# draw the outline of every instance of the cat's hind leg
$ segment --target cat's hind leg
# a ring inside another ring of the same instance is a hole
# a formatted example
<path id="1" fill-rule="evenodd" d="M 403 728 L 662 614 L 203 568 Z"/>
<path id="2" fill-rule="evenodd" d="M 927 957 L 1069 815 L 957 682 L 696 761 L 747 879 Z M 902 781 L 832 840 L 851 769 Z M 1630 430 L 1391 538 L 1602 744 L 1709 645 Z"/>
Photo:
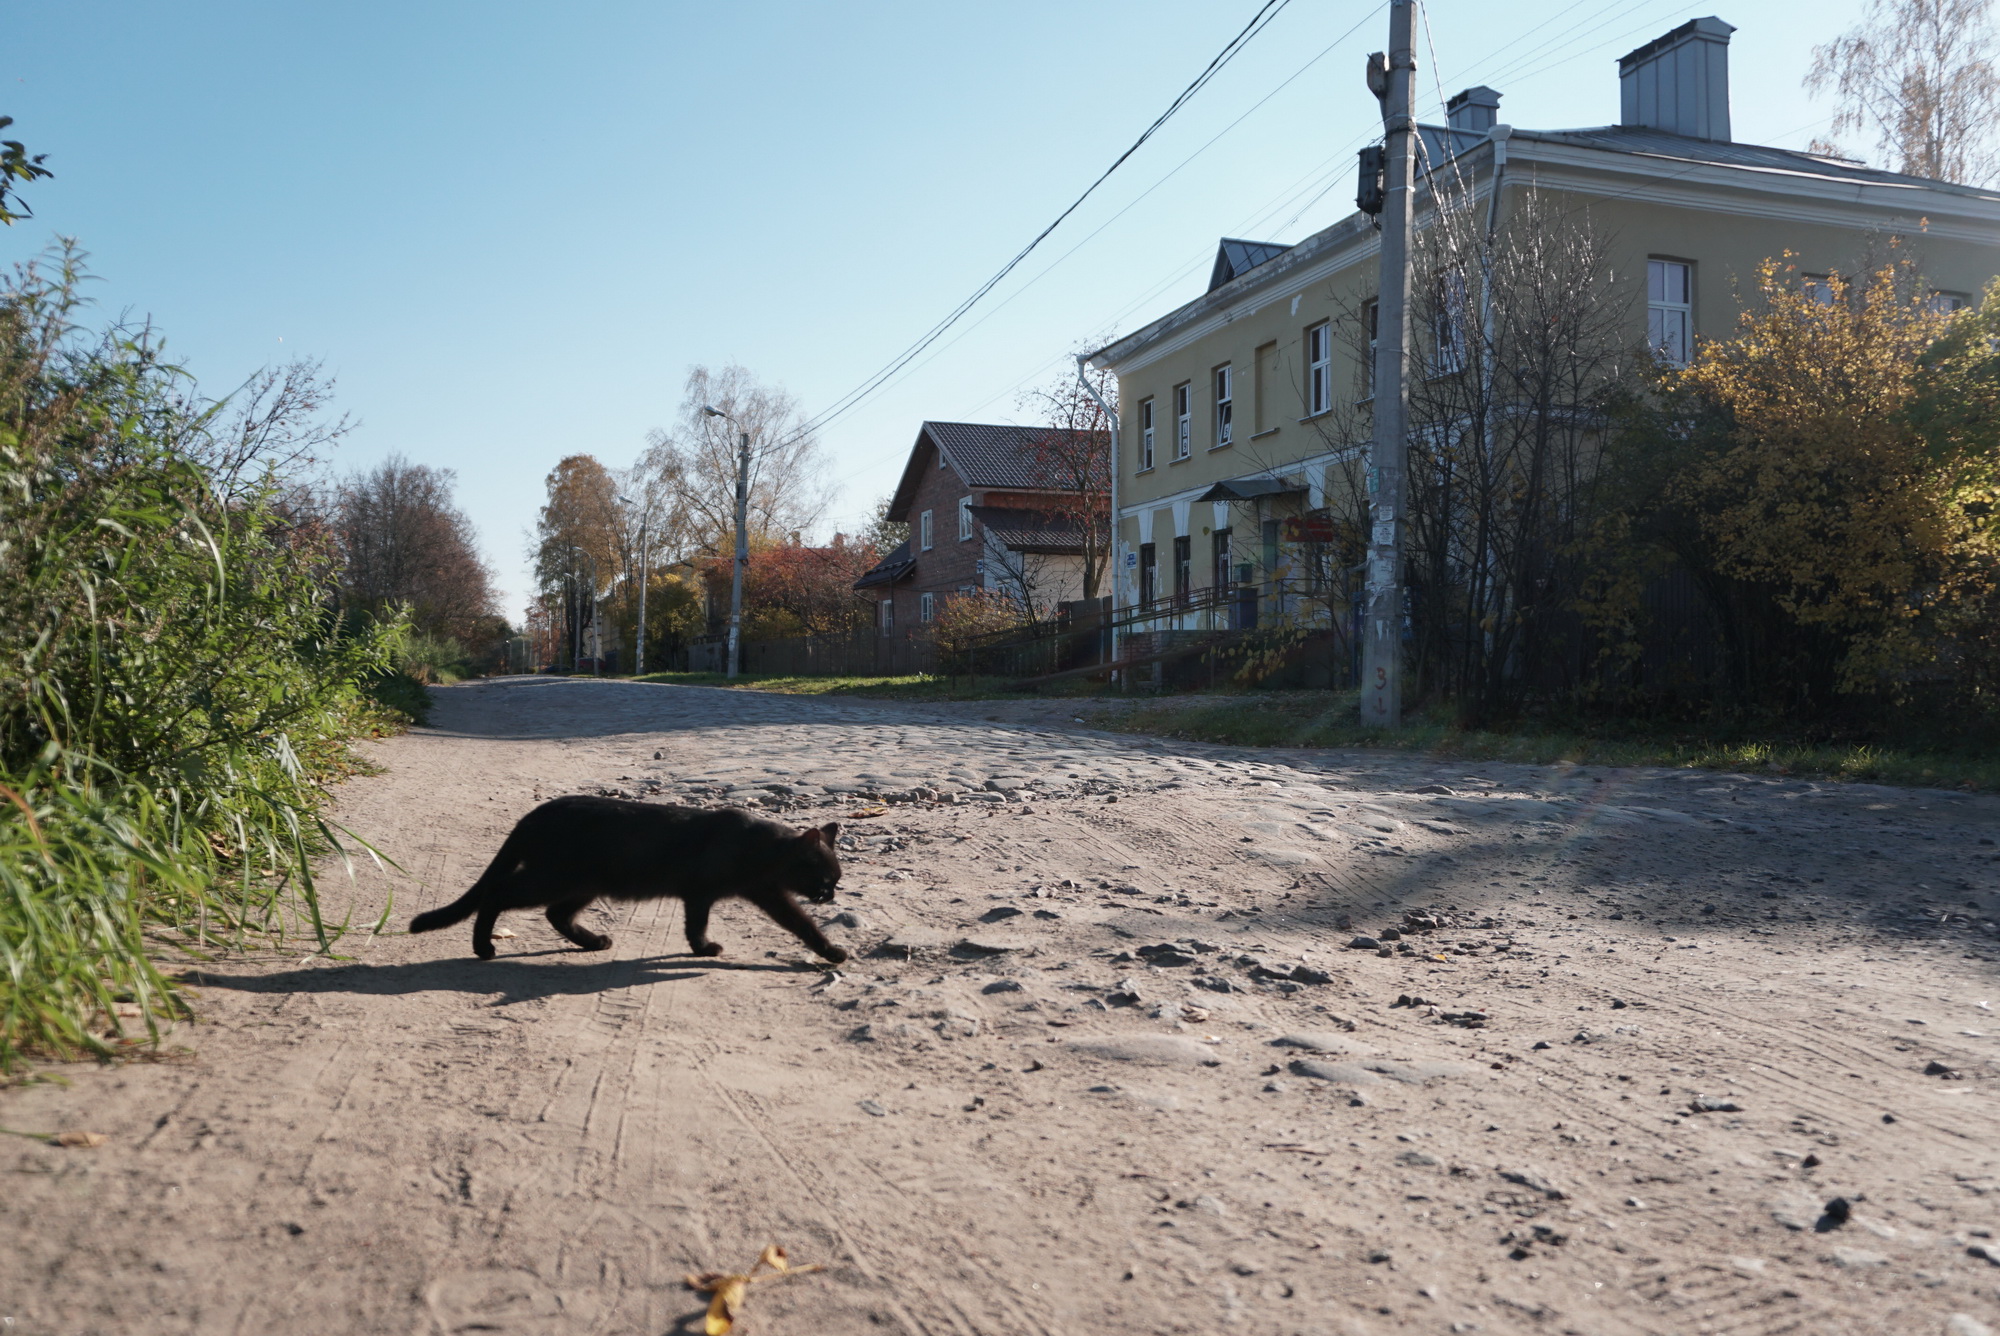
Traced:
<path id="1" fill-rule="evenodd" d="M 549 879 L 525 868 L 513 873 L 487 893 L 474 921 L 473 944 L 475 954 L 481 959 L 492 959 L 495 954 L 492 934 L 499 915 L 505 911 L 561 904 L 575 897 L 554 890 Z M 585 898 L 577 907 L 589 900 Z"/>
<path id="2" fill-rule="evenodd" d="M 594 893 L 571 897 L 548 906 L 546 916 L 552 927 L 565 938 L 586 951 L 608 950 L 613 943 L 611 938 L 578 926 L 574 922 L 576 915 L 597 899 Z"/>
<path id="3" fill-rule="evenodd" d="M 502 908 L 489 901 L 477 911 L 473 933 L 473 948 L 476 956 L 483 960 L 491 960 L 495 954 L 492 932 Z"/>
<path id="4" fill-rule="evenodd" d="M 722 946 L 707 939 L 707 930 L 712 901 L 690 896 L 684 900 L 685 931 L 691 953 L 697 956 L 712 957 L 722 955 Z"/>

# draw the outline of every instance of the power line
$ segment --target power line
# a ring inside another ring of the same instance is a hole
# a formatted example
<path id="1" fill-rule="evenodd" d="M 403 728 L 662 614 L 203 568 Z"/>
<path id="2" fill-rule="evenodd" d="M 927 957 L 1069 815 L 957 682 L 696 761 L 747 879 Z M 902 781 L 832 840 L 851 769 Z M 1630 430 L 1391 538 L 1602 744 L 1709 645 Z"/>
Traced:
<path id="1" fill-rule="evenodd" d="M 1509 42 L 1484 54 L 1481 62 L 1486 62 L 1518 45 L 1550 25 L 1580 10 L 1589 9 L 1551 46 L 1541 46 L 1517 55 L 1500 67 L 1483 75 L 1488 81 L 1525 78 L 1587 56 L 1624 39 L 1626 32 L 1615 36 L 1601 36 L 1604 30 L 1643 11 L 1649 15 L 1641 24 L 1647 26 L 1660 22 L 1660 13 L 1693 8 L 1689 0 L 1673 0 L 1657 9 L 1658 0 L 1579 0 L 1572 0 L 1555 13 Z M 1375 136 L 1372 128 L 1345 147 L 1333 154 L 1245 221 L 1238 234 L 1251 235 L 1264 219 L 1273 217 L 1289 203 L 1309 191 L 1314 192 L 1275 230 L 1281 232 L 1292 226 L 1344 180 L 1353 149 Z M 1163 185 L 1273 97 L 1277 92 L 1297 79 L 1353 34 L 1351 29 L 1316 55 L 1217 134 L 1157 180 L 1138 196 L 1030 279 L 1001 303 L 1002 308 L 1099 235 L 1114 222 Z M 918 355 L 933 344 L 977 301 L 996 284 L 1055 228 L 1052 223 L 1035 241 L 948 318 L 888 367 L 809 426 L 816 427 L 850 411 L 864 397 L 883 387 Z M 1177 109 L 1245 42 L 1277 15 L 1267 3 L 1238 35 L 1155 124 L 1090 187 L 1092 191 Z M 1205 251 L 1173 272 L 1122 308 L 1107 321 L 1097 322 L 1091 327 L 1111 327 L 1133 310 L 1155 299 L 1158 294 L 1207 262 L 1213 252 Z M 1058 357 L 1040 363 L 1010 386 L 1000 389 L 976 406 L 973 411 L 983 407 L 1047 369 L 1067 363 L 1068 357 Z M 1436 52 L 1433 45 L 1431 56 L 1433 82 L 1440 100 L 1444 100 Z M 877 466 L 869 463 L 844 472 L 835 479 L 836 483 L 844 483 Z M 1086 191 L 1056 222 L 1066 219 L 1091 191 Z M 970 328 L 976 328 L 1001 308 L 996 307 Z M 1472 70 L 1465 68 L 1452 81 L 1468 76 Z M 953 346 L 960 340 L 954 339 L 946 348 Z M 921 365 L 910 368 L 911 372 L 921 369 Z M 1515 72 L 1528 70 L 1525 75 Z"/>
<path id="2" fill-rule="evenodd" d="M 805 425 L 805 430 L 819 429 L 852 409 L 950 329 L 1064 222 L 1109 178 L 1289 5 L 1290 0 L 1265 0 L 1257 12 L 1144 132 L 1101 173 L 1078 197 L 997 272 L 898 357 Z"/>
<path id="3" fill-rule="evenodd" d="M 1167 172 L 1062 254 L 1011 292 L 922 362 L 909 366 L 896 381 L 916 373 L 996 315 L 1165 184 L 1351 37 L 1383 7 L 1378 3 L 1351 27 Z M 889 388 L 889 382 L 884 382 L 880 388 Z"/>

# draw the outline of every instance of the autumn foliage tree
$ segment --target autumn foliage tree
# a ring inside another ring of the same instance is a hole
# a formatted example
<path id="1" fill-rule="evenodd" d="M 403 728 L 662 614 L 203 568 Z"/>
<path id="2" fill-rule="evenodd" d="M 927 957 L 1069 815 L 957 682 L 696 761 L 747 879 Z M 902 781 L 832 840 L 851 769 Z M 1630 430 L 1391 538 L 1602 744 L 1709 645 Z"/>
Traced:
<path id="1" fill-rule="evenodd" d="M 1717 622 L 1727 653 L 1729 684 L 1737 698 L 1795 713 L 1816 714 L 1857 693 L 1900 694 L 1918 673 L 1934 672 L 1953 641 L 1990 608 L 1996 551 L 1993 518 L 1996 435 L 1995 355 L 1986 336 L 2000 331 L 1995 299 L 1958 321 L 1939 311 L 1912 266 L 1899 260 L 1853 282 L 1809 290 L 1789 263 L 1773 260 L 1759 269 L 1756 304 L 1742 314 L 1737 336 L 1703 345 L 1686 368 L 1665 372 L 1663 405 L 1648 427 L 1623 438 L 1611 461 L 1628 501 L 1621 517 L 1632 537 L 1677 561 L 1693 575 Z"/>
<path id="2" fill-rule="evenodd" d="M 546 478 L 546 500 L 538 518 L 534 556 L 537 583 L 562 625 L 559 661 L 566 663 L 589 652 L 581 637 L 596 611 L 599 599 L 612 588 L 624 565 L 626 516 L 619 502 L 616 483 L 608 470 L 593 456 L 579 453 L 562 459 Z"/>
<path id="3" fill-rule="evenodd" d="M 1810 92 L 1832 92 L 1840 101 L 1830 129 L 1836 134 L 1858 131 L 1874 135 L 1879 150 L 1903 173 L 1965 184 L 1984 184 L 1992 179 L 2000 162 L 1993 149 L 1993 128 L 2000 115 L 2000 73 L 1990 16 L 1992 0 L 1870 0 L 1863 24 L 1814 49 L 1814 63 L 1804 83 Z M 1838 153 L 1838 145 L 1815 141 L 1815 150 Z"/>
<path id="4" fill-rule="evenodd" d="M 413 632 L 432 643 L 422 646 L 418 655 L 434 671 L 440 663 L 460 672 L 493 657 L 509 630 L 496 611 L 490 573 L 479 556 L 473 526 L 453 500 L 454 472 L 412 463 L 397 455 L 368 471 L 351 476 L 336 489 L 332 523 L 341 554 L 341 599 L 348 608 L 388 620 L 407 612 Z M 218 467 L 218 476 L 238 476 L 226 467 Z"/>
<path id="5" fill-rule="evenodd" d="M 753 544 L 746 573 L 744 599 L 747 635 L 753 639 L 798 636 L 833 638 L 851 634 L 868 626 L 873 606 L 854 591 L 855 583 L 879 558 L 873 545 L 853 542 L 837 533 L 831 545 L 815 546 L 790 542 Z M 702 568 L 715 605 L 726 608 L 732 570 L 731 558 L 715 557 Z"/>

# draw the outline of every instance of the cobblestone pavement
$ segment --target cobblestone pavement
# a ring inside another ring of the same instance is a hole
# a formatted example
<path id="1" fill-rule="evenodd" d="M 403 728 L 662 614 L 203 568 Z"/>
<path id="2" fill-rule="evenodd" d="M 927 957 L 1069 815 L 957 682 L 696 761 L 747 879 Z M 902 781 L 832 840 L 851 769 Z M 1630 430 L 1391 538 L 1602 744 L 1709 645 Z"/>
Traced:
<path id="1" fill-rule="evenodd" d="M 1987 797 L 1699 772 L 1520 767 L 1345 752 L 1226 749 L 1086 730 L 1059 701 L 924 707 L 578 680 L 508 679 L 443 690 L 436 725 L 368 748 L 383 770 L 343 789 L 339 816 L 399 866 L 358 865 L 343 960 L 259 955 L 203 967 L 203 1022 L 174 1037 L 188 1055 L 0 1093 L 0 1126 L 102 1130 L 103 1148 L 0 1147 L 0 1323 L 6 1332 L 661 1332 L 699 1329 L 685 1272 L 743 1267 L 773 1240 L 830 1271 L 754 1290 L 743 1330 L 756 1333 L 1563 1332 L 1978 1332 L 2000 1306 L 2000 1021 L 1994 1020 L 2000 803 Z M 535 914 L 510 915 L 500 960 L 472 961 L 465 927 L 418 939 L 365 928 L 457 897 L 536 801 L 572 791 L 759 809 L 800 824 L 842 821 L 843 891 L 820 916 L 855 958 L 830 972 L 746 905 L 718 909 L 719 961 L 687 957 L 674 902 L 592 909 L 610 953 L 574 952 Z"/>

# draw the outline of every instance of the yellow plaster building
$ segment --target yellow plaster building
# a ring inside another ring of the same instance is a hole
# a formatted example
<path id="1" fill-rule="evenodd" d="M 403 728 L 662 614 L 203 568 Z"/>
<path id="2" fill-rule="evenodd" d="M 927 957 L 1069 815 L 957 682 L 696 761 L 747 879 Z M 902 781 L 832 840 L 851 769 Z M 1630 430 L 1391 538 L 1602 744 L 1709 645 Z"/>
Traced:
<path id="1" fill-rule="evenodd" d="M 1448 103 L 1449 125 L 1422 128 L 1416 230 L 1435 222 L 1439 185 L 1450 185 L 1472 213 L 1517 220 L 1531 192 L 1541 218 L 1583 211 L 1609 247 L 1607 281 L 1628 286 L 1632 346 L 1684 359 L 1698 338 L 1729 335 L 1761 262 L 1791 251 L 1801 273 L 1854 273 L 1895 243 L 1947 305 L 1974 300 L 2000 271 L 2000 193 L 1870 169 L 1854 161 L 1732 141 L 1728 97 L 1729 25 L 1714 17 L 1692 20 L 1620 59 L 1621 123 L 1579 130 L 1527 131 L 1498 123 L 1498 93 L 1470 88 Z M 1297 538 L 1324 524 L 1328 487 L 1340 487 L 1366 449 L 1365 431 L 1342 433 L 1369 396 L 1370 299 L 1377 286 L 1379 235 L 1372 216 L 1360 212 L 1292 246 L 1223 240 L 1207 293 L 1090 355 L 1090 364 L 1116 374 L 1122 415 L 1116 444 L 1114 598 L 1121 617 L 1154 610 L 1134 631 L 1244 627 L 1269 619 L 1296 583 Z M 1413 309 L 1412 357 L 1427 355 Z"/>

